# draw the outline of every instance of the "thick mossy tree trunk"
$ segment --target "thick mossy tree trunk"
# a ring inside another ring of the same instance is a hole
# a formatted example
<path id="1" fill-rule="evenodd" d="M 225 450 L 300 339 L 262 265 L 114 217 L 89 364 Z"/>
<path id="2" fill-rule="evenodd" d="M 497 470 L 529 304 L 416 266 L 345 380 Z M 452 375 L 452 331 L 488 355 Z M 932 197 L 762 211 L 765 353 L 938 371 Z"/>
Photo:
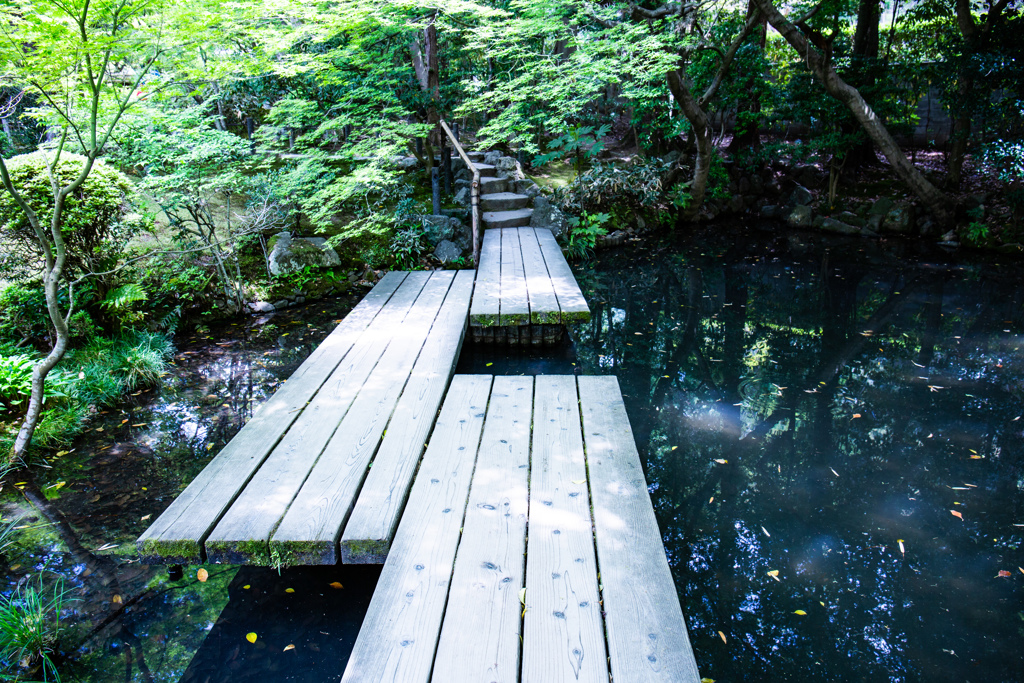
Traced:
<path id="1" fill-rule="evenodd" d="M 803 32 L 781 14 L 771 0 L 755 0 L 760 10 L 772 25 L 802 57 L 814 75 L 828 93 L 847 106 L 871 140 L 886 158 L 891 168 L 942 225 L 952 224 L 951 202 L 948 197 L 931 183 L 908 159 L 879 118 L 857 90 L 842 79 L 825 57 L 812 47 Z"/>

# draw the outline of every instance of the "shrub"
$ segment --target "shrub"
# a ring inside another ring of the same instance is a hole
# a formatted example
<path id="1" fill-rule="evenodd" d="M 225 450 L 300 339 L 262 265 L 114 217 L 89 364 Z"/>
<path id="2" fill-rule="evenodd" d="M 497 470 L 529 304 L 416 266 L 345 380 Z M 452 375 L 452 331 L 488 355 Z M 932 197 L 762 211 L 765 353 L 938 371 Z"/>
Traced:
<path id="1" fill-rule="evenodd" d="M 107 264 L 110 257 L 116 257 L 138 229 L 137 223 L 127 218 L 134 189 L 127 176 L 98 160 L 88 177 L 79 189 L 67 198 L 62 232 L 67 248 L 69 270 L 82 272 Z M 0 234 L 9 257 L 0 267 L 10 280 L 24 277 L 42 259 L 35 236 L 23 212 L 6 191 L 0 197 Z M 53 211 L 52 190 L 46 167 L 46 155 L 40 151 L 13 157 L 6 162 L 14 186 L 39 216 L 41 222 L 48 227 Z M 79 155 L 64 153 L 54 173 L 57 182 L 68 185 L 78 174 L 87 159 Z"/>

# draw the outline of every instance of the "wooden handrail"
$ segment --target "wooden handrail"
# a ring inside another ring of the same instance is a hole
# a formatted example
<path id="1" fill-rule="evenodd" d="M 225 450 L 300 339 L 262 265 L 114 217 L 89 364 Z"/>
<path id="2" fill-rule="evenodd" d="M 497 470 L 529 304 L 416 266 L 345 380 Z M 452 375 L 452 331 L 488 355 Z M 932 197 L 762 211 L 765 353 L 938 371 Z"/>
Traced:
<path id="1" fill-rule="evenodd" d="M 471 210 L 473 253 L 474 267 L 479 267 L 479 200 L 480 178 L 479 171 L 471 161 L 445 121 L 440 118 L 439 123 L 468 169 L 472 172 L 471 197 Z"/>

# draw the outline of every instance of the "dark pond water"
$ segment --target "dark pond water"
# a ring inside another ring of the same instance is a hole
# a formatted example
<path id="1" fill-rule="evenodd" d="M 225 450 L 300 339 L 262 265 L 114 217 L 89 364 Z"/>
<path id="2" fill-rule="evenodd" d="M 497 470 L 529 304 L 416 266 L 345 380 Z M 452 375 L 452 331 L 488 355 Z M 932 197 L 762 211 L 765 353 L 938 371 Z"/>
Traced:
<path id="1" fill-rule="evenodd" d="M 1024 553 L 1020 550 L 1024 520 L 1024 350 L 1024 266 L 888 244 L 720 228 L 695 236 L 676 236 L 659 244 L 613 250 L 576 271 L 595 315 L 593 322 L 574 331 L 575 342 L 536 355 L 465 346 L 457 371 L 504 374 L 589 373 L 619 376 L 703 677 L 719 680 L 1018 681 L 1024 668 Z M 285 570 L 208 567 L 209 579 L 200 583 L 192 566 L 179 581 L 135 561 L 132 542 L 343 316 L 353 302 L 341 300 L 179 341 L 175 372 L 161 388 L 99 418 L 93 431 L 39 475 L 43 512 L 10 495 L 4 515 L 26 513 L 25 528 L 0 577 L 5 592 L 29 575 L 63 576 L 75 597 L 68 642 L 81 645 L 65 668 L 67 680 L 170 681 L 335 681 L 340 676 L 379 571 L 367 567 Z M 68 527 L 47 524 L 46 509 L 63 511 Z"/>

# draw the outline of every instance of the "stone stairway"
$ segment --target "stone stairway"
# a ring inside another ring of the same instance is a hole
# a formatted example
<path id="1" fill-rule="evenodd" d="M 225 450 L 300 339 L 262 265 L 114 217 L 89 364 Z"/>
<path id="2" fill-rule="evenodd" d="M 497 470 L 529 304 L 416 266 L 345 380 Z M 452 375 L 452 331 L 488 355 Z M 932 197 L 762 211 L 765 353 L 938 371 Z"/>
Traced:
<path id="1" fill-rule="evenodd" d="M 474 167 L 479 171 L 481 179 L 480 201 L 481 219 L 484 229 L 520 227 L 529 226 L 533 210 L 529 205 L 533 203 L 530 196 L 513 192 L 516 183 L 512 179 L 497 177 L 497 170 L 494 165 L 479 163 L 474 160 Z"/>

